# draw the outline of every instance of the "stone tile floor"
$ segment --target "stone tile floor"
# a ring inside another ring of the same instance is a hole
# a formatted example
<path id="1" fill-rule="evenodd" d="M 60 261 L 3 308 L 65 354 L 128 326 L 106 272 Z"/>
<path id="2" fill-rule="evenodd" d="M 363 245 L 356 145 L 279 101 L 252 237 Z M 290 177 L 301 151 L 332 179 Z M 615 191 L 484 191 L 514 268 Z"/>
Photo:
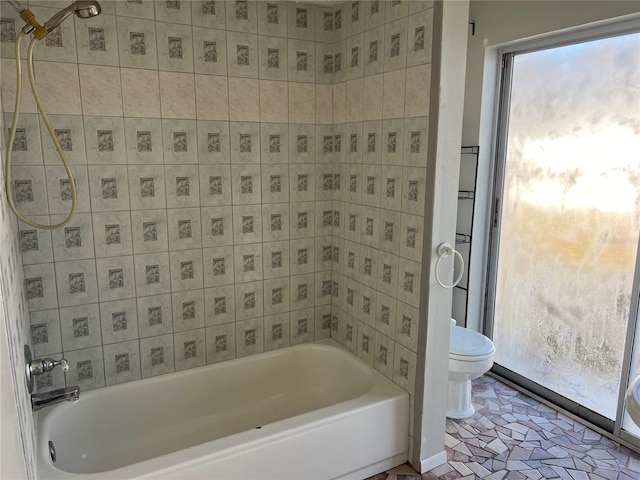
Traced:
<path id="1" fill-rule="evenodd" d="M 477 410 L 473 418 L 462 420 L 447 419 L 445 440 L 448 462 L 420 476 L 407 464 L 372 477 L 367 480 L 473 479 L 508 480 L 549 478 L 567 480 L 623 480 L 640 479 L 640 455 L 608 439 L 579 423 L 498 381 L 491 377 L 485 376 L 473 382 L 473 402 Z"/>

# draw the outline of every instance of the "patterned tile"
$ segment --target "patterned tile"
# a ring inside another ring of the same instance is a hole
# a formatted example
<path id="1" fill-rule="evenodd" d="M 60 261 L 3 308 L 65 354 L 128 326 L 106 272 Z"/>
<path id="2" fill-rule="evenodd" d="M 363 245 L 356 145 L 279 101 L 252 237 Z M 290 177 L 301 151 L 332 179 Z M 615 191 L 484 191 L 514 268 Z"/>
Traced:
<path id="1" fill-rule="evenodd" d="M 477 411 L 473 418 L 460 420 L 447 419 L 445 441 L 448 462 L 433 469 L 421 476 L 408 464 L 371 477 L 366 480 L 399 480 L 456 479 L 521 480 L 546 478 L 568 480 L 621 480 L 640 479 L 640 455 L 633 451 L 601 435 L 578 422 L 517 391 L 493 378 L 485 376 L 473 381 L 473 402 Z"/>

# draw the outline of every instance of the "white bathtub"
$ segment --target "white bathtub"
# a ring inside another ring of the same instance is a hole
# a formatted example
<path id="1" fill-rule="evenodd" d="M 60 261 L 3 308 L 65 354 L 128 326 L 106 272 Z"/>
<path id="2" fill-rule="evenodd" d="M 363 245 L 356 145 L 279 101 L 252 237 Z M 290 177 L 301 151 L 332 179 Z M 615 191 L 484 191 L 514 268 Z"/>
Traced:
<path id="1" fill-rule="evenodd" d="M 409 411 L 409 394 L 329 339 L 135 382 L 82 393 L 78 402 L 62 404 L 40 411 L 38 421 L 38 479 L 44 479 L 279 479 L 323 479 L 346 478 L 359 480 L 405 462 L 407 458 Z M 53 441 L 57 458 L 56 464 L 50 460 L 48 441 Z"/>

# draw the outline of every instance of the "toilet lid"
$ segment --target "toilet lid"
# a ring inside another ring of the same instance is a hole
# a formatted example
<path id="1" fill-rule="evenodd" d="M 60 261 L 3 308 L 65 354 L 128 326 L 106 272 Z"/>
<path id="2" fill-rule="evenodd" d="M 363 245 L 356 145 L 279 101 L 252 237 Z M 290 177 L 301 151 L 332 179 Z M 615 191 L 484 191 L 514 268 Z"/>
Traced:
<path id="1" fill-rule="evenodd" d="M 456 326 L 452 326 L 450 340 L 450 354 L 466 357 L 477 357 L 489 355 L 495 353 L 495 347 L 491 340 L 485 336 L 477 332 L 464 328 Z"/>

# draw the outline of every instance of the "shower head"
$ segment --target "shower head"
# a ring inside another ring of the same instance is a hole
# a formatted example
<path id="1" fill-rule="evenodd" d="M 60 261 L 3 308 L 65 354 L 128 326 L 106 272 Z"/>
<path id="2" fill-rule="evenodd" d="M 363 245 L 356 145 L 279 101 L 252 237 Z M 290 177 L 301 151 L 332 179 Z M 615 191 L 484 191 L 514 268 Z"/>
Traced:
<path id="1" fill-rule="evenodd" d="M 59 26 L 69 15 L 74 14 L 80 18 L 84 19 L 93 17 L 99 15 L 101 12 L 101 8 L 98 2 L 94 0 L 78 0 L 53 16 L 44 24 L 44 29 L 49 32 Z"/>

